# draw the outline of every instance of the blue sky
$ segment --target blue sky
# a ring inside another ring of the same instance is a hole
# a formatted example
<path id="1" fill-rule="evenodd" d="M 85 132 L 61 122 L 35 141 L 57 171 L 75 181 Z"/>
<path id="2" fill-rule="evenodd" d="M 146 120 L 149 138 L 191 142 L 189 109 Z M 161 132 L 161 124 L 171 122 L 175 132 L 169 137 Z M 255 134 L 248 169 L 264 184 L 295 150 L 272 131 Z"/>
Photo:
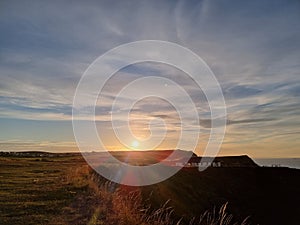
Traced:
<path id="1" fill-rule="evenodd" d="M 117 1 L 76 1 L 1 1 L 0 6 L 0 140 L 1 150 L 33 150 L 70 151 L 76 149 L 71 125 L 72 101 L 77 83 L 89 64 L 102 54 L 114 47 L 128 42 L 151 39 L 175 42 L 192 50 L 205 60 L 216 76 L 223 90 L 228 112 L 228 124 L 225 138 L 220 154 L 246 154 L 256 157 L 300 157 L 299 144 L 300 128 L 300 62 L 300 1 L 275 0 L 263 1 L 211 1 Z M 120 71 L 107 87 L 107 99 L 123 84 L 134 78 L 153 74 L 173 77 L 179 84 L 189 86 L 189 82 L 182 72 L 168 66 L 145 63 L 131 66 Z M 190 86 L 189 92 L 194 100 L 204 107 L 200 117 L 205 134 L 199 146 L 199 153 L 205 144 L 206 136 L 205 130 L 209 128 L 205 98 L 197 92 Z M 150 107 L 156 116 L 171 113 L 172 109 L 161 102 Z M 99 117 L 98 125 L 106 138 L 109 146 L 112 133 L 106 128 L 107 118 Z M 145 104 L 140 103 L 135 112 L 142 114 L 150 113 Z M 99 114 L 110 110 L 105 104 L 98 106 Z M 142 124 L 136 123 L 136 130 L 142 129 Z"/>

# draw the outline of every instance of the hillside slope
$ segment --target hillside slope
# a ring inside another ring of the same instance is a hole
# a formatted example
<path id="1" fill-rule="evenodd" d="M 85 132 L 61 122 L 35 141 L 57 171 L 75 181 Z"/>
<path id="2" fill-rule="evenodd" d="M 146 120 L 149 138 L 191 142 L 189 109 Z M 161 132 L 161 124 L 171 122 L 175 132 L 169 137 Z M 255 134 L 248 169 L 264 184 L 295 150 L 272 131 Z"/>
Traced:
<path id="1" fill-rule="evenodd" d="M 185 168 L 169 179 L 158 184 L 142 187 L 142 191 L 145 199 L 151 194 L 151 202 L 156 208 L 166 200 L 171 199 L 171 205 L 175 208 L 176 216 L 181 217 L 190 218 L 199 215 L 206 210 L 211 209 L 216 206 L 218 207 L 227 202 L 229 203 L 229 210 L 236 218 L 241 220 L 249 215 L 253 224 L 263 224 L 268 225 L 285 224 L 294 225 L 299 224 L 299 220 L 300 208 L 298 204 L 300 200 L 300 170 L 284 168 L 209 168 L 201 173 L 195 168 Z"/>

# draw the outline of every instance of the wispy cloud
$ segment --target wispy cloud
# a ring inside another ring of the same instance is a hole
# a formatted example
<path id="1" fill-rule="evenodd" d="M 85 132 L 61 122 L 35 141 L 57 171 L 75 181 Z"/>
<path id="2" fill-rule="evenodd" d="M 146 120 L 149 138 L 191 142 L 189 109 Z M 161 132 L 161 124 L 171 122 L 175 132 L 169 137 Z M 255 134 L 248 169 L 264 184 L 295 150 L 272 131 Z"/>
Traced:
<path id="1" fill-rule="evenodd" d="M 268 0 L 247 2 L 235 1 L 204 1 L 119 1 L 112 4 L 108 1 L 92 2 L 87 3 L 79 2 L 72 4 L 68 1 L 52 2 L 29 1 L 23 2 L 5 1 L 1 3 L 0 12 L 0 92 L 0 116 L 3 120 L 14 119 L 48 121 L 71 121 L 72 103 L 76 86 L 81 76 L 90 63 L 106 51 L 121 44 L 142 39 L 157 39 L 175 42 L 189 48 L 205 60 L 215 74 L 223 90 L 227 106 L 228 116 L 228 125 L 224 148 L 233 143 L 243 146 L 242 142 L 262 147 L 259 143 L 265 141 L 270 148 L 276 148 L 276 154 L 284 154 L 283 150 L 277 149 L 285 144 L 296 151 L 296 147 L 289 142 L 292 140 L 299 144 L 298 138 L 300 113 L 299 105 L 300 86 L 299 65 L 300 51 L 300 33 L 298 24 L 300 19 L 300 1 Z M 144 63 L 130 66 L 117 73 L 107 84 L 100 97 L 96 110 L 98 122 L 108 123 L 111 117 L 111 106 L 115 96 L 126 84 L 135 79 L 148 76 L 159 76 L 172 79 L 185 89 L 191 97 L 199 110 L 200 124 L 206 135 L 210 128 L 210 109 L 204 93 L 182 72 L 175 68 L 157 63 Z M 132 116 L 137 119 L 136 129 L 143 129 L 142 120 L 138 120 L 138 116 L 147 115 L 145 119 L 162 118 L 171 124 L 172 129 L 177 130 L 179 124 L 173 107 L 154 101 L 139 103 L 132 112 Z M 122 114 L 122 108 L 131 100 L 124 98 L 118 106 L 120 119 L 124 120 L 127 116 Z M 266 141 L 272 139 L 279 147 Z M 1 133 L 5 133 L 5 127 L 1 126 Z M 194 120 L 188 125 L 193 128 Z M 186 103 L 176 96 L 179 102 Z"/>

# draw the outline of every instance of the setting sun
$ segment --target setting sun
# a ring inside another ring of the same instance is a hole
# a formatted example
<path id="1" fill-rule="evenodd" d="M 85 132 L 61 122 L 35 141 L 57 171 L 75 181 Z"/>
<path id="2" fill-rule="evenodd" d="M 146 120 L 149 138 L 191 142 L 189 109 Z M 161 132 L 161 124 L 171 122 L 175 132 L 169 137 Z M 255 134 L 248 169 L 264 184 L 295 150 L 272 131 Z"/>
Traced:
<path id="1" fill-rule="evenodd" d="M 131 145 L 132 148 L 138 148 L 139 146 L 139 142 L 136 140 L 134 140 Z"/>

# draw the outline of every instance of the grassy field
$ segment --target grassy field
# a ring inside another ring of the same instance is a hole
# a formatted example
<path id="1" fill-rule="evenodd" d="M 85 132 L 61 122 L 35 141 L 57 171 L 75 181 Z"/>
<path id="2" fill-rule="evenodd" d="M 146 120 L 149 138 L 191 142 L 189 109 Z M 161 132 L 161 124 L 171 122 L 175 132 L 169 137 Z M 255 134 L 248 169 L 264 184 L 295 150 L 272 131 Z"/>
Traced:
<path id="1" fill-rule="evenodd" d="M 53 157 L 49 158 L 45 157 L 41 158 L 15 157 L 0 157 L 0 224 L 94 224 L 156 224 L 158 225 L 171 223 L 170 214 L 170 210 L 161 208 L 160 211 L 151 211 L 144 206 L 141 194 L 137 189 L 123 186 L 122 188 L 113 183 L 108 182 L 103 180 L 88 167 L 84 160 L 80 157 Z M 161 218 L 162 214 L 166 217 Z"/>
<path id="2" fill-rule="evenodd" d="M 78 220 L 82 220 L 86 221 L 87 213 L 71 205 L 77 197 L 85 194 L 88 190 L 88 185 L 83 174 L 81 175 L 77 172 L 79 168 L 87 167 L 82 159 L 78 158 L 18 158 L 0 157 L 0 224 L 68 224 Z M 74 177 L 75 174 L 80 176 Z"/>
<path id="3" fill-rule="evenodd" d="M 298 205 L 300 193 L 300 171 L 286 168 L 210 168 L 201 173 L 195 168 L 185 168 L 168 180 L 154 185 L 142 187 L 134 187 L 122 186 L 109 182 L 92 171 L 87 165 L 81 156 L 66 156 L 62 157 L 0 157 L 0 224 L 99 224 L 125 224 L 164 225 L 176 224 L 179 220 L 181 224 L 199 224 L 203 225 L 222 224 L 233 224 L 232 221 L 238 221 L 240 225 L 244 219 L 249 216 L 249 224 L 283 224 L 296 225 L 299 221 L 300 208 Z M 222 219 L 223 222 L 213 220 Z M 232 222 L 225 223 L 227 220 Z"/>

